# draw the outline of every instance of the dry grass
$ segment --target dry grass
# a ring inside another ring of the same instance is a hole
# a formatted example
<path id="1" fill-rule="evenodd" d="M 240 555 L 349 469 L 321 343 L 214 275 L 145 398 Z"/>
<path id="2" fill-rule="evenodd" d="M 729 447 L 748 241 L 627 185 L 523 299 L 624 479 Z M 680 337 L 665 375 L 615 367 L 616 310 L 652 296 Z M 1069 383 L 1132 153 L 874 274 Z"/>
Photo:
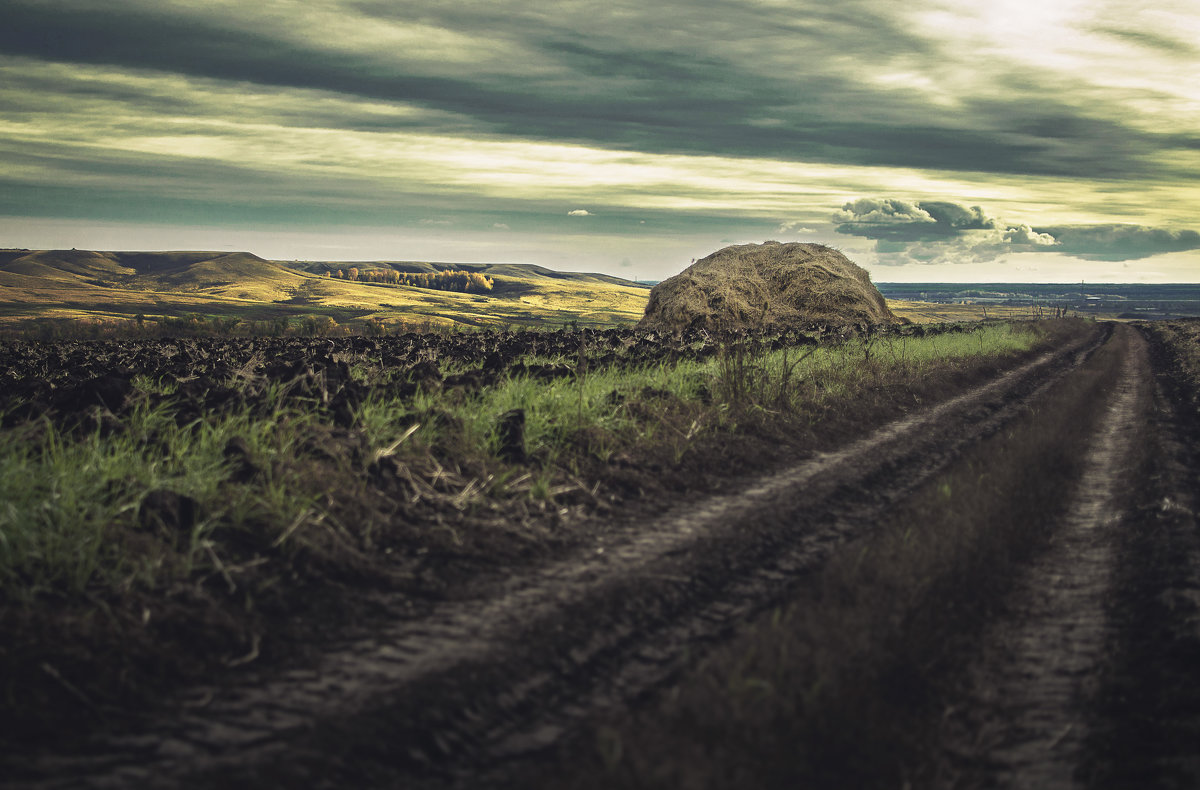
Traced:
<path id="1" fill-rule="evenodd" d="M 865 536 L 845 546 L 782 608 L 749 625 L 737 639 L 715 652 L 683 683 L 632 720 L 602 724 L 592 734 L 597 750 L 591 755 L 570 754 L 554 778 L 555 786 L 583 788 L 870 787 L 930 786 L 936 767 L 928 756 L 960 658 L 971 649 L 973 636 L 1004 594 L 1019 564 L 1045 544 L 1082 464 L 1079 447 L 1099 413 L 1121 357 L 1110 348 L 1100 351 L 1081 371 L 1059 385 L 1028 417 L 970 451 L 954 468 L 930 482 Z"/>
<path id="2" fill-rule="evenodd" d="M 651 292 L 642 326 L 669 329 L 699 326 L 711 329 L 732 329 L 775 324 L 782 325 L 814 322 L 883 324 L 896 321 L 882 296 L 871 283 L 868 273 L 834 249 L 817 244 L 767 242 L 726 247 L 702 259 L 678 275 L 661 282 Z"/>

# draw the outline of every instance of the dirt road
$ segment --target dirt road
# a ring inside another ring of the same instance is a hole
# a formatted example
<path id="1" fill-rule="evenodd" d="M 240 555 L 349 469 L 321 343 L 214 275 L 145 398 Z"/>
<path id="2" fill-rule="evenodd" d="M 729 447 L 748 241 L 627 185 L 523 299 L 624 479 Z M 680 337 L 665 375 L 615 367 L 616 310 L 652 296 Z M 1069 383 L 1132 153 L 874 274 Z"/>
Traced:
<path id="1" fill-rule="evenodd" d="M 1017 583 L 1004 616 L 986 630 L 968 674 L 970 680 L 948 714 L 943 743 L 947 756 L 944 786 L 1067 787 L 1086 785 L 1089 729 L 1093 726 L 1088 705 L 1102 682 L 1109 651 L 1119 632 L 1110 612 L 1119 557 L 1120 531 L 1129 521 L 1131 474 L 1144 433 L 1152 380 L 1145 339 L 1126 330 L 1123 363 L 1098 428 L 1082 451 L 1087 459 L 1068 510 L 1047 551 L 1036 558 Z"/>
<path id="2" fill-rule="evenodd" d="M 982 386 L 870 433 L 839 450 L 799 460 L 767 477 L 745 480 L 737 492 L 680 503 L 656 518 L 629 517 L 608 525 L 573 555 L 511 577 L 484 581 L 469 596 L 421 608 L 397 597 L 376 602 L 387 614 L 378 630 L 332 640 L 309 665 L 280 673 L 248 673 L 234 685 L 191 689 L 138 730 L 22 758 L 6 768 L 16 787 L 393 786 L 474 786 L 561 741 L 599 713 L 618 711 L 677 682 L 709 646 L 727 640 L 739 624 L 780 601 L 842 546 L 870 531 L 887 511 L 957 459 L 962 451 L 1018 419 L 1105 343 L 1119 343 L 1124 362 L 1104 419 L 1088 443 L 1085 473 L 1052 545 L 1029 566 L 1004 614 L 989 626 L 943 733 L 941 780 L 947 785 L 1066 786 L 1117 775 L 1094 759 L 1106 738 L 1118 739 L 1118 704 L 1104 696 L 1121 681 L 1136 618 L 1123 613 L 1113 596 L 1145 585 L 1122 570 L 1122 556 L 1130 550 L 1120 531 L 1143 503 L 1129 489 L 1129 468 L 1147 431 L 1169 433 L 1167 395 L 1155 392 L 1147 344 L 1131 329 L 1100 326 L 1086 339 L 1042 356 Z M 1155 497 L 1183 537 L 1195 510 L 1182 497 Z M 1184 464 L 1175 476 L 1159 475 L 1155 490 L 1178 489 L 1191 468 Z"/>

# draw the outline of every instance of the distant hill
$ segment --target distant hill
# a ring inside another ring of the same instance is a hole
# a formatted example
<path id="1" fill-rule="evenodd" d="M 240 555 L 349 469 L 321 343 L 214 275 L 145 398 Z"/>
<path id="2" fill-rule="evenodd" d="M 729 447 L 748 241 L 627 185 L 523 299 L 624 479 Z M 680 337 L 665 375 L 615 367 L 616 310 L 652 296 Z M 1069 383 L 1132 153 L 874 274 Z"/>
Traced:
<path id="1" fill-rule="evenodd" d="M 0 250 L 0 271 L 14 272 L 25 271 L 33 267 L 46 267 L 74 274 L 111 274 L 123 276 L 148 275 L 181 271 L 198 264 L 226 258 L 247 260 L 268 263 L 262 259 L 248 253 L 237 253 L 202 251 L 158 252 L 101 252 L 82 250 L 7 250 Z"/>
<path id="2" fill-rule="evenodd" d="M 77 298 L 101 298 L 119 291 L 195 294 L 244 300 L 273 301 L 287 298 L 305 279 L 301 273 L 246 252 L 191 251 L 171 252 L 99 252 L 79 250 L 53 250 L 49 251 L 5 251 L 0 257 L 0 288 L 13 289 L 32 302 L 63 299 L 75 290 Z"/>
<path id="3" fill-rule="evenodd" d="M 54 250 L 46 251 L 2 250 L 0 254 L 0 273 L 64 280 L 90 277 L 116 284 L 155 284 L 168 280 L 181 287 L 206 285 L 217 279 L 233 276 L 250 279 L 274 278 L 285 272 L 286 268 L 243 251 L 234 253 L 205 251 L 165 252 L 99 252 L 79 250 Z"/>
<path id="4" fill-rule="evenodd" d="M 399 261 L 273 261 L 245 252 L 203 251 L 144 252 L 0 249 L 0 326 L 32 319 L 122 318 L 190 315 L 272 321 L 325 315 L 340 323 L 374 319 L 437 325 L 502 325 L 576 322 L 597 325 L 633 323 L 641 317 L 648 291 L 646 286 L 604 274 L 563 272 L 525 264 L 475 264 Z M 326 277 L 326 272 L 353 267 L 363 271 L 386 269 L 415 273 L 457 270 L 482 273 L 495 280 L 494 290 L 485 294 L 471 294 Z"/>
<path id="5" fill-rule="evenodd" d="M 625 287 L 646 288 L 650 285 L 600 273 L 562 272 L 531 264 L 456 263 L 405 261 L 298 261 L 268 260 L 247 252 L 187 251 L 157 252 L 100 252 L 81 250 L 20 250 L 0 249 L 0 273 L 67 281 L 90 277 L 125 285 L 168 283 L 179 288 L 204 287 L 225 284 L 232 278 L 240 281 L 271 280 L 297 272 L 320 275 L 332 269 L 392 269 L 402 272 L 466 271 L 524 280 L 540 278 L 581 283 L 598 283 Z"/>

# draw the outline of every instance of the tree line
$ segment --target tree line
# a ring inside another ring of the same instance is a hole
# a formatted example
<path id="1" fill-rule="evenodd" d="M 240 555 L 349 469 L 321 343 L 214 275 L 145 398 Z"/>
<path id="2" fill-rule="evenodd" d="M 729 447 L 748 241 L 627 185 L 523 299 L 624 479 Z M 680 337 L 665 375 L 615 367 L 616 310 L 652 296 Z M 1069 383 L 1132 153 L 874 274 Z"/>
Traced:
<path id="1" fill-rule="evenodd" d="M 325 276 L 334 279 L 342 279 L 354 281 L 407 286 L 467 293 L 481 293 L 491 291 L 494 287 L 494 280 L 480 273 L 452 270 L 429 273 L 415 273 L 401 272 L 391 269 L 374 269 L 360 271 L 356 266 L 345 269 L 326 270 Z"/>

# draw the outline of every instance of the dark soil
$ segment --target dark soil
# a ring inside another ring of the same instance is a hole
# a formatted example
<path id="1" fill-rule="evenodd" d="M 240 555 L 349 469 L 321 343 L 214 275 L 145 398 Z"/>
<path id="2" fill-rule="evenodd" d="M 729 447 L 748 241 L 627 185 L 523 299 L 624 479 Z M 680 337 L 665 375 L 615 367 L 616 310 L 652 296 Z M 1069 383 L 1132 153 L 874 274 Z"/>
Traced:
<path id="1" fill-rule="evenodd" d="M 347 476 L 347 468 L 364 466 L 365 441 L 353 418 L 354 409 L 373 393 L 403 399 L 423 389 L 453 397 L 519 374 L 545 379 L 573 377 L 579 365 L 629 367 L 715 355 L 724 344 L 837 342 L 840 330 L 816 326 L 768 339 L 748 333 L 717 339 L 703 332 L 679 337 L 625 330 L 402 335 L 382 338 L 189 338 L 120 341 L 0 342 L 0 427 L 36 438 L 49 424 L 70 434 L 119 434 L 134 410 L 165 405 L 181 427 L 242 409 L 257 415 L 288 407 L 316 415 L 291 466 L 338 492 L 337 514 L 358 537 L 283 557 L 247 575 L 236 596 L 218 578 L 191 578 L 169 590 L 90 590 L 84 598 L 46 595 L 33 608 L 0 599 L 0 628 L 13 637 L 0 643 L 0 698 L 14 715 L 0 716 L 0 740 L 22 745 L 63 742 L 97 728 L 137 726 L 144 706 L 180 682 L 226 672 L 226 665 L 252 655 L 256 663 L 286 666 L 302 662 L 311 645 L 320 644 L 331 623 L 368 623 L 380 610 L 372 596 L 383 591 L 403 593 L 407 607 L 419 612 L 433 601 L 470 595 L 466 588 L 503 569 L 553 556 L 588 533 L 573 524 L 583 512 L 611 507 L 613 502 L 668 489 L 691 477 L 696 462 L 673 467 L 660 454 L 642 453 L 605 472 L 603 501 L 584 488 L 557 496 L 554 509 L 514 500 L 490 512 L 465 512 L 448 504 L 436 480 L 420 502 L 413 502 L 403 470 L 386 458 L 371 466 L 366 478 Z M 142 500 L 134 526 L 117 538 L 135 544 L 147 533 L 186 534 L 197 518 L 195 502 L 172 491 L 155 491 Z M 235 480 L 252 480 L 263 470 L 236 437 L 225 450 Z M 226 547 L 230 564 L 272 556 L 270 542 L 249 535 Z M 753 466 L 771 457 L 735 444 L 711 449 Z M 429 464 L 443 463 L 452 482 L 456 448 L 435 448 Z M 169 385 L 169 394 L 139 389 L 138 377 Z M 258 579 L 283 577 L 251 601 Z M 386 522 L 386 535 L 367 541 L 371 526 Z M 445 414 L 414 414 L 414 419 L 437 422 Z M 539 459 L 513 458 L 534 465 Z"/>
<path id="2" fill-rule="evenodd" d="M 464 782 L 545 749 L 600 709 L 619 708 L 664 686 L 689 666 L 692 654 L 727 636 L 735 624 L 780 600 L 839 546 L 871 527 L 890 506 L 956 458 L 961 448 L 1000 429 L 1035 395 L 1077 365 L 1102 338 L 1097 331 L 998 376 L 996 370 L 976 369 L 902 393 L 881 393 L 823 422 L 821 431 L 800 430 L 781 436 L 778 422 L 750 423 L 743 437 L 712 440 L 678 464 L 650 453 L 598 476 L 607 491 L 625 491 L 621 514 L 575 511 L 570 540 L 550 540 L 528 553 L 500 543 L 437 559 L 422 583 L 398 591 L 384 580 L 351 593 L 328 579 L 310 602 L 272 614 L 302 621 L 279 629 L 273 653 L 214 683 L 196 684 L 146 712 L 145 721 L 119 719 L 109 735 L 99 731 L 81 742 L 40 738 L 6 760 L 7 773 L 32 786 L 180 785 L 357 786 Z M 452 387 L 436 363 L 455 354 L 484 362 L 470 387 L 511 370 L 540 343 L 585 344 L 611 364 L 710 353 L 703 337 L 686 340 L 613 332 L 577 336 L 515 335 L 450 338 L 433 353 L 419 337 L 354 341 L 349 353 L 332 341 L 230 341 L 214 350 L 195 340 L 147 351 L 126 345 L 74 345 L 46 352 L 41 347 L 7 346 L 9 377 L 21 401 L 45 406 L 54 420 L 71 421 L 90 403 L 119 415 L 131 376 L 144 371 L 175 375 L 186 388 L 192 369 L 214 377 L 232 377 L 254 354 L 265 354 L 298 394 L 332 413 L 361 394 L 343 353 L 378 356 L 406 374 L 392 379 L 398 389 L 432 378 Z M 52 666 L 54 720 L 76 715 L 104 717 Z M 226 392 L 219 387 L 185 389 L 198 411 L 257 396 L 253 387 Z M 187 519 L 187 502 L 155 500 L 155 518 Z M 85 369 L 84 386 L 57 370 L 66 364 Z M 308 646 L 288 658 L 281 646 Z M 571 375 L 552 365 L 545 375 Z M 158 369 L 143 359 L 158 355 Z"/>
<path id="3" fill-rule="evenodd" d="M 1187 788 L 1200 786 L 1200 685 L 1196 680 L 1200 659 L 1200 443 L 1200 384 L 1195 363 L 1200 357 L 1200 320 L 1141 326 L 1148 340 L 1155 373 L 1149 439 L 1139 470 L 1142 483 L 1118 545 L 1123 557 L 1108 610 L 1115 632 L 1110 642 L 1104 682 L 1091 705 L 1095 724 L 1086 774 L 1092 787 L 1142 787 Z"/>
<path id="4" fill-rule="evenodd" d="M 1200 534 L 1197 530 L 1200 321 L 1141 328 L 1146 344 L 1128 328 L 1062 335 L 1057 349 L 1002 370 L 974 369 L 903 392 L 880 392 L 813 426 L 748 420 L 742 436 L 713 438 L 679 461 L 653 450 L 590 471 L 595 493 L 550 514 L 509 511 L 475 517 L 497 523 L 514 516 L 542 526 L 543 540 L 498 538 L 357 569 L 354 578 L 319 572 L 257 615 L 270 620 L 270 644 L 246 654 L 246 623 L 201 625 L 142 647 L 140 664 L 121 664 L 119 647 L 44 608 L 40 624 L 10 607 L 0 607 L 5 627 L 45 642 L 67 634 L 84 639 L 30 671 L 45 709 L 23 736 L 12 725 L 0 768 L 14 787 L 420 787 L 534 786 L 586 749 L 592 771 L 598 744 L 579 742 L 580 732 L 674 693 L 702 653 L 729 641 L 741 625 L 791 598 L 844 548 L 877 530 L 900 505 L 990 437 L 992 442 L 1106 342 L 1127 360 L 1096 426 L 1078 446 L 1080 483 L 1066 490 L 1044 541 L 1014 559 L 1021 569 L 953 653 L 955 664 L 930 671 L 934 689 L 906 688 L 921 673 L 897 674 L 892 705 L 936 696 L 945 704 L 930 752 L 885 756 L 944 786 L 1196 787 L 1200 782 Z M 547 377 L 575 375 L 571 354 L 597 365 L 626 365 L 718 353 L 708 336 L 652 338 L 623 330 L 611 332 L 484 335 L 324 341 L 266 340 L 0 346 L 1 413 L 10 428 L 42 416 L 76 430 L 119 430 L 121 411 L 133 405 L 133 375 L 176 378 L 181 412 L 200 415 L 264 397 L 266 380 L 287 381 L 295 397 L 329 415 L 330 433 L 317 444 L 354 448 L 354 428 L 343 416 L 373 386 L 471 388 L 519 371 Z M 125 703 L 73 682 L 79 667 L 102 664 L 110 654 L 123 673 L 145 673 L 166 696 L 153 706 L 136 694 Z M 147 499 L 145 522 L 179 526 L 192 518 L 189 501 L 163 491 Z M 892 776 L 838 765 L 831 755 L 825 780 Z M 349 368 L 376 361 L 393 374 L 369 384 Z M 217 654 L 248 659 L 234 670 L 213 674 Z M 781 342 L 803 345 L 833 332 L 816 327 Z M 922 734 L 895 739 L 899 750 L 931 745 Z M 229 643 L 203 645 L 189 667 L 188 646 L 204 636 Z M 227 452 L 251 474 L 253 461 L 233 445 Z M 8 644 L 0 652 L 10 667 L 22 648 Z M 537 765 L 550 754 L 563 763 L 546 774 Z M 457 360 L 468 371 L 445 375 L 448 360 Z M 565 361 L 527 366 L 533 354 Z"/>
<path id="5" fill-rule="evenodd" d="M 376 338 L 178 338 L 174 339 L 48 342 L 0 341 L 0 412 L 5 428 L 44 415 L 59 423 L 78 422 L 98 406 L 118 417 L 130 405 L 137 375 L 178 384 L 170 399 L 178 405 L 181 422 L 243 406 L 265 403 L 268 383 L 286 384 L 289 398 L 308 407 L 315 403 L 345 425 L 351 408 L 374 391 L 403 398 L 421 388 L 474 390 L 518 374 L 544 379 L 573 377 L 581 360 L 591 369 L 616 366 L 624 368 L 712 357 L 733 344 L 784 346 L 832 342 L 864 333 L 906 335 L 966 331 L 961 325 L 915 326 L 902 328 L 813 325 L 770 335 L 746 331 L 717 335 L 702 331 L 676 334 L 628 329 L 408 334 Z M 351 365 L 377 371 L 377 378 L 351 374 Z M 534 357 L 560 361 L 528 363 Z M 444 373 L 451 366 L 463 372 Z"/>

